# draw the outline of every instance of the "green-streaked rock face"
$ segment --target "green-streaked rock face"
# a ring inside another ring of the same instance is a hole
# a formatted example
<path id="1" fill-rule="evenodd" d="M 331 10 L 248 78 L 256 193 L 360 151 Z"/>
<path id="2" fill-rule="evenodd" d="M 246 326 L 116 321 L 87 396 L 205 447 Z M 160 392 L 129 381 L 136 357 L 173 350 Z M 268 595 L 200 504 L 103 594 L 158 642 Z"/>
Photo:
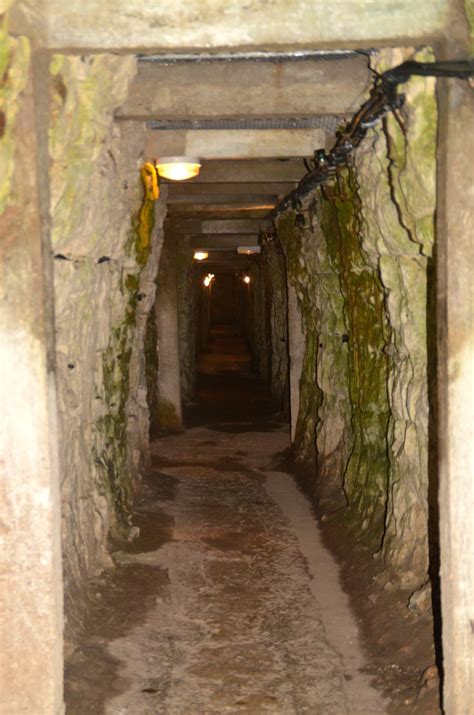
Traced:
<path id="1" fill-rule="evenodd" d="M 426 575 L 428 564 L 428 483 L 437 477 L 428 474 L 428 437 L 429 421 L 435 417 L 429 414 L 427 345 L 433 343 L 433 332 L 436 328 L 434 316 L 428 310 L 428 276 L 432 270 L 436 192 L 436 141 L 437 119 L 433 78 L 412 78 L 403 89 L 407 99 L 398 122 L 394 116 L 387 118 L 383 131 L 377 129 L 376 152 L 372 162 L 378 162 L 383 169 L 383 180 L 379 180 L 378 193 L 387 209 L 385 215 L 379 212 L 375 199 L 364 179 L 374 175 L 362 150 L 355 159 L 366 219 L 363 227 L 365 248 L 374 252 L 374 236 L 379 235 L 379 271 L 385 294 L 385 306 L 390 332 L 386 351 L 388 355 L 388 394 L 390 409 L 388 436 L 388 454 L 390 463 L 389 486 L 382 555 L 388 568 L 394 571 L 405 586 L 417 586 Z M 406 53 L 396 50 L 385 50 L 380 56 L 378 67 L 382 69 L 402 61 Z M 414 54 L 415 58 L 424 61 L 433 59 L 432 51 L 424 50 Z M 390 234 L 390 245 L 384 238 Z"/>
<path id="2" fill-rule="evenodd" d="M 471 55 L 474 54 L 474 0 L 464 0 L 464 5 L 466 16 L 468 22 L 470 42 L 470 51 Z"/>
<path id="3" fill-rule="evenodd" d="M 416 587 L 427 578 L 428 464 L 428 404 L 427 349 L 435 322 L 427 312 L 427 282 L 431 267 L 434 241 L 436 110 L 433 79 L 413 78 L 403 88 L 407 100 L 402 110 L 371 130 L 355 154 L 354 167 L 342 171 L 339 178 L 304 201 L 306 228 L 296 229 L 292 211 L 278 219 L 278 235 L 287 255 L 288 278 L 296 293 L 305 337 L 298 420 L 294 442 L 296 458 L 314 464 L 314 487 L 323 507 L 325 497 L 333 498 L 342 484 L 347 499 L 351 528 L 379 551 L 385 566 L 404 586 Z M 432 59 L 431 51 L 385 50 L 372 59 L 378 72 L 413 56 L 421 60 Z"/>
<path id="4" fill-rule="evenodd" d="M 146 198 L 140 175 L 145 129 L 127 124 L 113 124 L 113 112 L 126 96 L 128 83 L 135 73 L 135 60 L 110 54 L 81 57 L 55 55 L 51 63 L 51 109 L 49 133 L 52 234 L 54 270 L 57 381 L 60 418 L 60 466 L 63 476 L 63 545 L 69 636 L 80 623 L 83 582 L 108 562 L 107 540 L 110 535 L 127 536 L 135 476 L 146 459 L 148 432 L 145 359 L 143 346 L 147 317 L 154 300 L 156 274 L 160 251 L 164 201 L 156 204 Z"/>
<path id="5" fill-rule="evenodd" d="M 0 168 L 0 215 L 4 212 L 11 197 L 11 183 L 14 171 L 15 153 L 15 121 L 18 111 L 22 92 L 26 85 L 30 61 L 30 48 L 28 39 L 24 37 L 15 38 L 8 34 L 6 23 L 6 17 L 0 18 Z"/>
<path id="6" fill-rule="evenodd" d="M 388 409 L 386 388 L 387 372 L 384 351 L 386 329 L 383 306 L 383 291 L 377 271 L 369 264 L 362 250 L 359 232 L 361 205 L 353 172 L 346 170 L 340 174 L 339 187 L 328 185 L 327 192 L 341 197 L 321 202 L 322 227 L 327 243 L 331 262 L 339 277 L 339 285 L 343 300 L 343 312 L 346 329 L 348 352 L 348 367 L 346 373 L 349 386 L 350 408 L 350 421 L 353 439 L 352 448 L 344 473 L 344 489 L 351 509 L 364 530 L 376 522 L 380 523 L 383 518 L 386 496 L 388 463 L 386 453 L 386 436 L 388 420 Z M 331 356 L 331 361 L 337 361 L 337 356 Z M 372 532 L 378 528 L 374 525 Z"/>

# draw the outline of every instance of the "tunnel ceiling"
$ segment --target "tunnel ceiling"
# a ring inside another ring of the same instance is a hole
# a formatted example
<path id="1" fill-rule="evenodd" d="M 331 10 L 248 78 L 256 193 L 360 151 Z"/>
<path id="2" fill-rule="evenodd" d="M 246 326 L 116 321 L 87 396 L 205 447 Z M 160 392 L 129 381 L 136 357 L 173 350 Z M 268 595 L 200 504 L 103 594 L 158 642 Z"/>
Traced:
<path id="1" fill-rule="evenodd" d="M 295 187 L 307 171 L 304 159 L 311 158 L 315 149 L 331 147 L 338 124 L 358 108 L 371 80 L 367 56 L 358 52 L 338 52 L 264 56 L 263 61 L 248 55 L 214 56 L 139 57 L 137 74 L 131 85 L 127 100 L 117 112 L 118 121 L 147 123 L 146 158 L 150 160 L 169 155 L 199 156 L 204 161 L 200 175 L 186 182 L 162 182 L 168 185 L 167 224 L 180 235 L 190 237 L 192 247 L 206 249 L 210 257 L 202 263 L 206 270 L 232 271 L 246 268 L 252 258 L 237 255 L 237 247 L 258 244 L 259 231 L 269 226 L 268 215 L 284 196 Z"/>

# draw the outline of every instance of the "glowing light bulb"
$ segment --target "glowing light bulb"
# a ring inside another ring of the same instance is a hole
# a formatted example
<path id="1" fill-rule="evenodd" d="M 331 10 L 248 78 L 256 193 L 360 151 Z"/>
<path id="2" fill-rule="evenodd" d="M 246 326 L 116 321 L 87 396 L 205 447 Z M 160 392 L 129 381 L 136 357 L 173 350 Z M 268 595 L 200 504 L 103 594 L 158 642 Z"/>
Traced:
<path id="1" fill-rule="evenodd" d="M 209 252 L 201 251 L 196 251 L 194 254 L 194 259 L 200 261 L 207 259 L 209 254 L 207 253 Z"/>
<path id="2" fill-rule="evenodd" d="M 251 279 L 250 280 L 250 276 L 246 275 L 243 278 L 244 283 L 249 284 Z"/>
<path id="3" fill-rule="evenodd" d="M 214 274 L 209 273 L 209 274 L 206 275 L 203 281 L 203 283 L 205 287 L 209 287 L 211 284 L 214 278 Z"/>
<path id="4" fill-rule="evenodd" d="M 200 159 L 194 157 L 176 156 L 160 157 L 156 163 L 159 175 L 164 178 L 175 181 L 180 181 L 189 179 L 198 175 L 200 171 L 201 165 Z"/>

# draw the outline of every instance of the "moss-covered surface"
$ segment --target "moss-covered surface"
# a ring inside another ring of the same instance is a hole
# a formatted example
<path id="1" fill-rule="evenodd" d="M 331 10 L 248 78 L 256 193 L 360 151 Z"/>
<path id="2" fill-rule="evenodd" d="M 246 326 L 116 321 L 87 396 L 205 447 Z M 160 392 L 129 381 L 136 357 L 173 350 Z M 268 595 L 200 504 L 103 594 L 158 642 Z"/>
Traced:
<path id="1" fill-rule="evenodd" d="M 11 182 L 13 177 L 15 165 L 15 121 L 18 111 L 21 94 L 27 84 L 30 59 L 30 47 L 28 39 L 24 37 L 15 38 L 8 34 L 7 16 L 0 17 L 0 175 L 0 215 L 4 212 L 11 197 Z"/>
<path id="2" fill-rule="evenodd" d="M 427 278 L 434 242 L 436 115 L 434 84 L 431 78 L 413 78 L 404 88 L 406 104 L 397 117 L 391 115 L 371 131 L 355 155 L 353 168 L 342 170 L 340 177 L 304 201 L 306 228 L 296 229 L 292 211 L 279 219 L 277 232 L 286 252 L 289 278 L 295 288 L 305 335 L 305 349 L 300 386 L 300 408 L 294 446 L 297 459 L 311 461 L 313 453 L 316 467 L 312 479 L 319 495 L 343 481 L 348 504 L 347 519 L 351 529 L 379 552 L 392 577 L 407 586 L 418 586 L 427 576 L 428 425 L 427 343 L 433 338 L 427 308 Z M 384 50 L 372 59 L 378 72 L 412 57 L 425 61 L 432 58 L 431 50 Z"/>
<path id="3" fill-rule="evenodd" d="M 344 487 L 351 510 L 355 513 L 362 526 L 377 538 L 381 537 L 386 501 L 388 477 L 387 434 L 389 411 L 387 392 L 387 358 L 384 352 L 388 330 L 384 309 L 384 299 L 383 288 L 377 272 L 368 264 L 361 247 L 360 224 L 361 205 L 353 171 L 346 170 L 340 175 L 341 198 L 321 202 L 322 228 L 327 241 L 331 260 L 337 266 L 344 303 L 345 323 L 347 327 L 349 367 L 348 372 L 353 438 L 353 447 L 344 475 Z M 334 192 L 335 187 L 328 188 Z"/>
<path id="4" fill-rule="evenodd" d="M 105 492 L 112 504 L 115 516 L 112 536 L 124 536 L 128 527 L 132 506 L 133 486 L 128 449 L 128 434 L 127 403 L 130 391 L 129 386 L 130 366 L 136 321 L 141 271 L 146 264 L 149 255 L 154 224 L 154 202 L 150 200 L 145 192 L 141 208 L 132 219 L 132 226 L 126 248 L 132 251 L 137 265 L 137 271 L 123 273 L 121 291 L 126 299 L 122 322 L 118 325 L 112 328 L 109 344 L 102 357 L 102 385 L 105 414 L 98 419 L 95 425 L 97 442 L 102 446 L 94 452 L 96 464 L 102 468 Z"/>
<path id="5" fill-rule="evenodd" d="M 135 59 L 105 54 L 77 57 L 55 54 L 50 63 L 51 83 L 51 117 L 49 135 L 49 151 L 55 167 L 51 180 L 51 198 L 53 218 L 52 231 L 52 245 L 57 251 L 65 245 L 71 246 L 71 239 L 87 222 L 88 216 L 84 214 L 85 204 L 84 200 L 90 189 L 90 183 L 103 149 L 104 142 L 109 132 L 114 110 L 126 95 L 128 84 L 135 71 Z M 107 203 L 101 207 L 104 213 L 111 209 L 114 197 L 103 195 Z M 100 243 L 100 234 L 88 237 L 90 244 Z M 141 250 L 141 240 L 137 235 L 136 240 Z"/>
<path id="6" fill-rule="evenodd" d="M 468 26 L 470 42 L 470 51 L 471 55 L 474 55 L 474 0 L 464 0 L 464 7 L 466 15 Z"/>
<path id="7" fill-rule="evenodd" d="M 157 406 L 157 422 L 161 430 L 168 432 L 177 432 L 182 431 L 182 419 L 178 413 L 174 404 L 162 398 L 159 398 Z"/>

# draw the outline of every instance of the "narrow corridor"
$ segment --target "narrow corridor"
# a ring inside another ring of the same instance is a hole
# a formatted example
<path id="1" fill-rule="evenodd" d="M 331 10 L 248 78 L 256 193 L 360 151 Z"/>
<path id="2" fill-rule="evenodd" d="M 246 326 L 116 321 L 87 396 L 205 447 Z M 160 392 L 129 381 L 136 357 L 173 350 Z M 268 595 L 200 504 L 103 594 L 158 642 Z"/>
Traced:
<path id="1" fill-rule="evenodd" d="M 370 678 L 358 670 L 366 664 L 357 642 L 357 628 L 338 582 L 336 563 L 322 545 L 309 504 L 289 474 L 277 470 L 283 452 L 289 445 L 288 425 L 270 419 L 271 409 L 251 371 L 245 344 L 232 327 L 217 325 L 200 363 L 200 404 L 195 409 L 194 426 L 181 434 L 161 436 L 152 445 L 152 470 L 147 474 L 136 513 L 141 537 L 112 554 L 119 565 L 112 583 L 103 581 L 97 595 L 96 617 L 82 647 L 82 654 L 72 658 L 67 676 L 67 712 L 71 715 L 86 713 L 168 714 L 257 713 L 329 715 L 384 713 L 382 698 L 370 685 Z M 201 423 L 213 415 L 212 428 Z"/>
<path id="2" fill-rule="evenodd" d="M 2 408 L 0 431 L 2 589 L 0 611 L 0 715 L 207 715 L 227 713 L 294 715 L 471 715 L 474 686 L 474 465 L 474 363 L 472 203 L 473 19 L 467 0 L 355 0 L 328 4 L 327 0 L 174 0 L 170 3 L 118 0 L 4 0 L 0 12 L 0 308 Z"/>

